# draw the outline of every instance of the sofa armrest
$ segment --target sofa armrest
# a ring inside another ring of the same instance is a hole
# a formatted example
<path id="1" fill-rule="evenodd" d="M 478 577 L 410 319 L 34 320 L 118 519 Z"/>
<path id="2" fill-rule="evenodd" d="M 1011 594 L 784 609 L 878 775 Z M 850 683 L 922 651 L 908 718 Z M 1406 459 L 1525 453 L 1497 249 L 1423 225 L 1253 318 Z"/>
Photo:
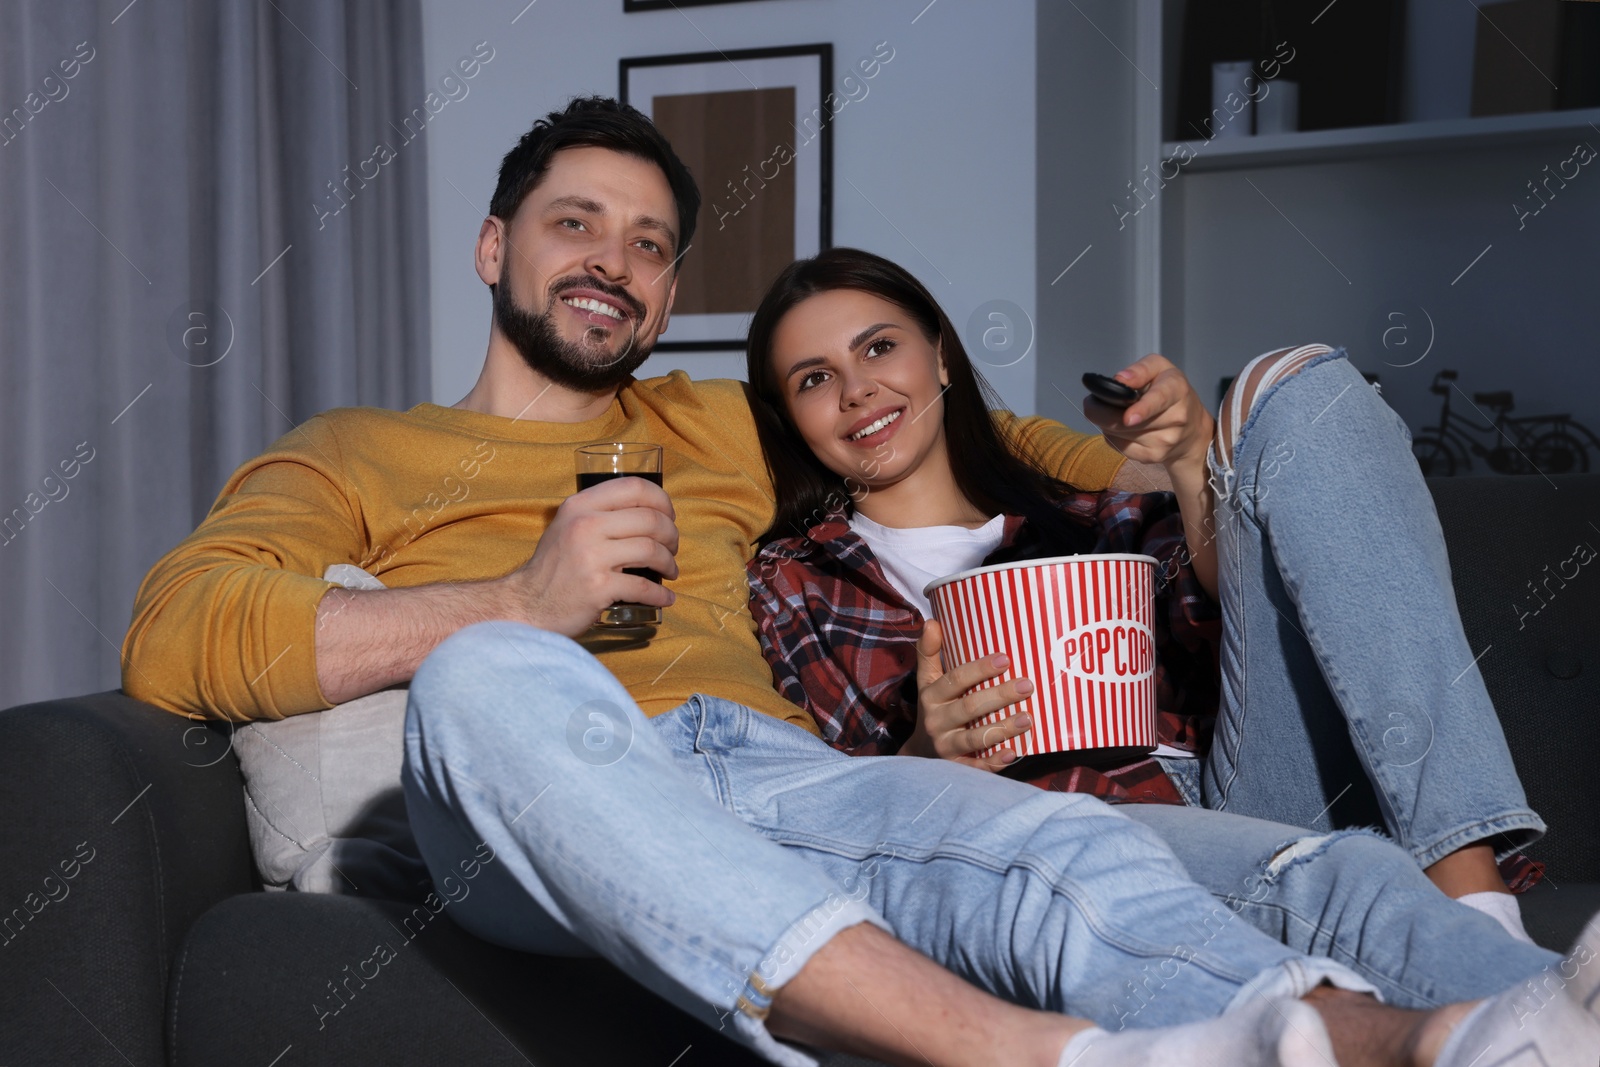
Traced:
<path id="1" fill-rule="evenodd" d="M 12 708 L 0 713 L 0 832 L 6 843 L 0 869 L 0 982 L 10 1004 L 0 1025 L 0 1062 L 102 1062 L 108 1055 L 142 1063 L 166 1062 L 162 1025 L 170 965 L 190 924 L 213 903 L 255 887 L 237 763 L 231 754 L 229 724 L 201 724 L 136 701 L 117 691 Z"/>

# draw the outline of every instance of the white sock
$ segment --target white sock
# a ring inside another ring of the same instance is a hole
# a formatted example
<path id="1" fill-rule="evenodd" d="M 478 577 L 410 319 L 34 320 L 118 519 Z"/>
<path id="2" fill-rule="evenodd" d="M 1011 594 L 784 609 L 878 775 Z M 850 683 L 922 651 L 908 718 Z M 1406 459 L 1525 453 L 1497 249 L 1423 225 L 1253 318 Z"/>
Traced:
<path id="1" fill-rule="evenodd" d="M 1600 914 L 1592 918 L 1567 955 L 1538 974 L 1480 1004 L 1455 1027 L 1436 1060 L 1436 1067 L 1486 1067 L 1503 1064 L 1537 1064 L 1543 1067 L 1593 1067 L 1600 1058 L 1600 990 Z"/>
<path id="2" fill-rule="evenodd" d="M 1299 1000 L 1257 998 L 1246 1005 L 1206 1021 L 1167 1028 L 1108 1032 L 1095 1027 L 1075 1035 L 1061 1054 L 1057 1067 L 1325 1067 L 1334 1062 L 1334 1053 L 1319 1013 Z"/>
<path id="3" fill-rule="evenodd" d="M 1456 898 L 1458 902 L 1493 918 L 1514 938 L 1529 944 L 1534 944 L 1524 927 L 1517 898 L 1509 893 L 1488 891 L 1469 894 Z"/>

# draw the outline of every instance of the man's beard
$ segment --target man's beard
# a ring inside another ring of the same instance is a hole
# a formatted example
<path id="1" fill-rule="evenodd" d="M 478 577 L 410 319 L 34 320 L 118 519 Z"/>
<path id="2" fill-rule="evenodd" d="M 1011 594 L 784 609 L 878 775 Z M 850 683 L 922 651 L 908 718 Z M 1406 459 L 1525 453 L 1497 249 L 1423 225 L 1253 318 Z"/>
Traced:
<path id="1" fill-rule="evenodd" d="M 493 307 L 497 328 L 518 350 L 530 368 L 556 384 L 576 390 L 596 393 L 621 386 L 650 354 L 652 346 L 637 343 L 637 324 L 646 310 L 621 287 L 586 276 L 565 277 L 551 287 L 550 303 L 543 312 L 535 313 L 517 303 L 512 295 L 512 284 L 507 270 L 494 290 Z M 593 326 L 584 335 L 596 334 L 597 343 L 572 342 L 559 335 L 554 319 L 562 291 L 584 288 L 603 293 L 631 316 L 616 324 L 629 330 L 621 349 L 613 354 L 599 336 L 606 328 Z"/>

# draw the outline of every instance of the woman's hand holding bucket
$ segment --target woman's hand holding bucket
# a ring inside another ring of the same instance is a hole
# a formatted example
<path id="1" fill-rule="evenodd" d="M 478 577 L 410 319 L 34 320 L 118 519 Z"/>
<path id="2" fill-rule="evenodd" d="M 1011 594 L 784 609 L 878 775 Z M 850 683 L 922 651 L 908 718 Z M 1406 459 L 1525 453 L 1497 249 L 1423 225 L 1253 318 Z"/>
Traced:
<path id="1" fill-rule="evenodd" d="M 995 772 L 1015 761 L 1017 755 L 1008 748 L 985 756 L 976 755 L 1031 729 L 1033 719 L 1025 713 L 1010 715 L 996 722 L 983 723 L 976 721 L 1027 698 L 1036 689 L 1030 679 L 1018 678 L 984 689 L 975 688 L 1001 675 L 1011 665 L 1004 653 L 985 657 L 944 672 L 941 661 L 943 637 L 937 620 L 927 620 L 917 643 L 918 718 L 916 728 L 901 750 L 902 754 L 947 759 Z"/>

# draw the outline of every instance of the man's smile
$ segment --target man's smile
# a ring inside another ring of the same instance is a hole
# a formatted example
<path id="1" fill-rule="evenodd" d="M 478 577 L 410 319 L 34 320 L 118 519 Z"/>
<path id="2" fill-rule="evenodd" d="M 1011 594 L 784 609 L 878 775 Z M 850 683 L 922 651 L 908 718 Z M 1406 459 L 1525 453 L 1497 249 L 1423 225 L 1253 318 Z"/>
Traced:
<path id="1" fill-rule="evenodd" d="M 614 303 L 606 299 L 584 293 L 579 294 L 567 294 L 560 297 L 562 302 L 577 311 L 591 321 L 621 321 L 628 318 L 628 314 Z"/>

